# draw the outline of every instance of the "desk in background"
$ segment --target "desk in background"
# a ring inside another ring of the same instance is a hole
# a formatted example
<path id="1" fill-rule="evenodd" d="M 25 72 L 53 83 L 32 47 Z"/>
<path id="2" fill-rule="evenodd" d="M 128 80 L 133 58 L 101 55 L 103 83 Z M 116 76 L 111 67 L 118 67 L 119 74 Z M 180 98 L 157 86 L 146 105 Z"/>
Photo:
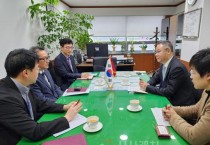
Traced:
<path id="1" fill-rule="evenodd" d="M 172 139 L 160 139 L 157 135 L 155 129 L 155 119 L 152 113 L 151 108 L 158 107 L 163 107 L 170 102 L 166 98 L 157 95 L 147 94 L 134 94 L 127 91 L 100 91 L 96 92 L 91 92 L 88 94 L 66 97 L 60 97 L 57 101 L 57 103 L 67 104 L 68 103 L 80 99 L 83 104 L 83 109 L 79 112 L 86 117 L 93 115 L 98 115 L 103 125 L 103 129 L 98 132 L 94 133 L 88 133 L 83 130 L 83 125 L 80 126 L 56 138 L 52 136 L 37 142 L 32 142 L 26 139 L 22 139 L 17 145 L 37 145 L 47 141 L 74 135 L 77 134 L 84 133 L 88 145 L 170 145 L 187 145 L 188 143 L 175 132 L 172 127 L 169 127 L 170 134 L 172 135 Z M 140 105 L 144 108 L 139 112 L 131 112 L 126 109 L 130 99 L 140 99 Z M 59 117 L 64 116 L 65 113 L 55 113 L 51 114 L 45 114 L 38 122 L 48 121 Z M 90 80 L 78 80 L 73 83 L 71 87 L 88 87 L 90 83 Z"/>
<path id="2" fill-rule="evenodd" d="M 84 62 L 80 64 L 79 64 L 76 66 L 79 72 L 93 72 L 93 63 L 88 63 Z M 118 63 L 117 66 L 117 71 L 133 71 L 133 69 L 135 65 L 135 63 L 129 64 Z"/>

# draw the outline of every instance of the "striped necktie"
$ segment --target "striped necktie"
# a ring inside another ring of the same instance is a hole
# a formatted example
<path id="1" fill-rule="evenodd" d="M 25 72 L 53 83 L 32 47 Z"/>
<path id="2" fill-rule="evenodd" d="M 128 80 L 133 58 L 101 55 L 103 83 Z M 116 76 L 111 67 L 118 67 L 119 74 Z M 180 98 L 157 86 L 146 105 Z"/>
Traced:
<path id="1" fill-rule="evenodd" d="M 44 75 L 45 80 L 51 88 L 51 85 L 44 71 L 42 73 L 43 77 Z"/>
<path id="2" fill-rule="evenodd" d="M 68 57 L 67 60 L 69 66 L 72 72 L 74 72 L 71 61 L 70 57 Z"/>

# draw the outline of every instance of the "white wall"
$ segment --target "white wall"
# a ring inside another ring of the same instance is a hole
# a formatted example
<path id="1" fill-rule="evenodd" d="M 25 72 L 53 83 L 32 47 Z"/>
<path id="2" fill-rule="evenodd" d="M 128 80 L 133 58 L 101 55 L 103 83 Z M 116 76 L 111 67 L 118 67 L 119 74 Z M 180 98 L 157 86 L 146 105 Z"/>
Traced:
<path id="1" fill-rule="evenodd" d="M 1 51 L 0 56 L 0 62 L 1 60 L 0 67 L 0 78 L 5 77 L 6 73 L 4 67 L 5 58 L 10 51 L 16 48 L 28 48 L 31 46 L 36 44 L 36 37 L 33 33 L 33 30 L 29 22 L 29 17 L 27 16 L 26 9 L 29 6 L 30 2 L 29 0 L 20 0 L 16 1 L 7 0 L 3 0 L 2 2 L 1 0 L 0 11 L 0 26 L 1 24 L 0 31 L 0 38 L 1 42 L 0 51 Z"/>
<path id="2" fill-rule="evenodd" d="M 181 55 L 181 59 L 186 60 L 184 61 L 189 61 L 192 56 L 198 51 L 205 48 L 210 46 L 210 42 L 209 39 L 208 34 L 210 34 L 210 28 L 209 30 L 210 23 L 210 19 L 209 15 L 210 11 L 209 6 L 210 8 L 210 1 L 208 0 L 197 0 L 196 4 L 193 6 L 189 6 L 186 2 L 185 8 L 185 12 L 188 12 L 194 10 L 198 8 L 202 8 L 202 12 L 200 26 L 199 38 L 195 39 L 183 39 L 182 44 Z"/>
<path id="3" fill-rule="evenodd" d="M 29 16 L 26 11 L 27 8 L 30 4 L 30 0 L 1 0 L 0 11 L 0 38 L 1 42 L 0 51 L 0 78 L 6 77 L 6 73 L 4 67 L 5 58 L 10 51 L 17 48 L 29 48 L 32 46 L 36 45 L 38 36 L 38 32 L 40 31 L 38 23 L 35 21 L 31 22 Z M 57 9 L 69 9 L 63 4 L 59 4 Z"/>

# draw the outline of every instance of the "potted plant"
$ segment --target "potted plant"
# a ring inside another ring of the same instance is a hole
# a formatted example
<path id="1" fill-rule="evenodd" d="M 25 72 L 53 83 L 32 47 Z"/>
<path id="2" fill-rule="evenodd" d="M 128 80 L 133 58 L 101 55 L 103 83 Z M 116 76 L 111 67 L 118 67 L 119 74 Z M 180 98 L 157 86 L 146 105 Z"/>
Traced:
<path id="1" fill-rule="evenodd" d="M 75 40 L 78 45 L 81 49 L 85 49 L 85 47 L 83 47 L 87 42 L 91 42 L 89 33 L 88 32 L 89 29 L 92 29 L 92 23 L 91 23 L 94 18 L 93 16 L 84 14 L 74 13 L 71 11 L 65 10 L 61 12 L 59 11 L 50 10 L 46 11 L 46 6 L 49 5 L 53 7 L 61 0 L 44 0 L 43 2 L 34 4 L 34 0 L 31 0 L 31 6 L 28 7 L 28 11 L 32 19 L 39 22 L 41 19 L 41 25 L 43 25 L 44 31 L 41 32 L 38 37 L 38 45 L 42 47 L 47 48 L 50 55 L 60 48 L 59 41 L 60 39 L 65 38 L 69 38 Z"/>
<path id="2" fill-rule="evenodd" d="M 142 52 L 145 52 L 147 47 L 147 44 L 144 42 L 140 42 L 142 43 L 139 47 L 141 48 Z"/>
<path id="3" fill-rule="evenodd" d="M 125 51 L 125 47 L 126 43 L 127 42 L 123 41 L 121 43 L 120 41 L 121 47 L 121 51 L 124 52 Z"/>
<path id="4" fill-rule="evenodd" d="M 115 46 L 118 41 L 118 39 L 116 38 L 110 38 L 110 41 L 112 45 L 113 51 L 114 52 L 115 52 L 116 46 Z"/>
<path id="5" fill-rule="evenodd" d="M 130 42 L 131 46 L 130 47 L 130 52 L 133 53 L 134 51 L 134 38 L 132 38 Z"/>

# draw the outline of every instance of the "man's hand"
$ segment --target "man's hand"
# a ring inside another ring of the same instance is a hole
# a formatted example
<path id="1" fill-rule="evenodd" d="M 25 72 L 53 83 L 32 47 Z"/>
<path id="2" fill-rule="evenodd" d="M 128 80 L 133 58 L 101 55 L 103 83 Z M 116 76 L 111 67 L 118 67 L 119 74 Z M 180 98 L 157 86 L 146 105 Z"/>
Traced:
<path id="1" fill-rule="evenodd" d="M 75 103 L 77 102 L 71 102 L 68 104 L 63 106 L 63 110 L 66 111 Z"/>
<path id="2" fill-rule="evenodd" d="M 77 114 L 82 108 L 82 103 L 81 102 L 76 105 L 76 102 L 75 102 L 71 104 L 64 117 L 69 121 L 67 122 L 69 122 L 74 119 L 74 118 Z"/>
<path id="3" fill-rule="evenodd" d="M 142 80 L 140 80 L 139 85 L 141 89 L 141 90 L 146 91 L 146 89 L 149 84 L 150 83 L 145 82 Z"/>
<path id="4" fill-rule="evenodd" d="M 82 73 L 81 76 L 81 78 L 85 78 L 88 79 L 91 75 L 88 73 Z"/>

